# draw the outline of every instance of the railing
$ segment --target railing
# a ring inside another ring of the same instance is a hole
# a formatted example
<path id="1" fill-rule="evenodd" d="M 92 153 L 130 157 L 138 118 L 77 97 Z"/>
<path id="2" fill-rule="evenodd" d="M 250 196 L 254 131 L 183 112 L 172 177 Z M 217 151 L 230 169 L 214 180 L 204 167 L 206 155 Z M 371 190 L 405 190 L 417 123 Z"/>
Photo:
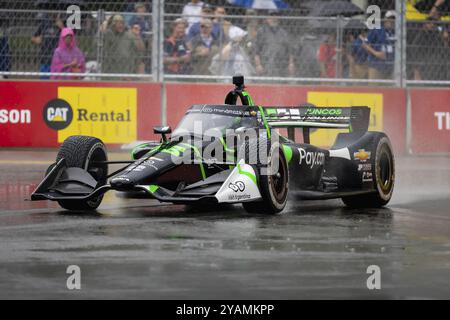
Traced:
<path id="1" fill-rule="evenodd" d="M 243 14 L 221 15 L 214 11 L 204 12 L 201 16 L 187 17 L 173 9 L 176 5 L 159 0 L 151 2 L 153 7 L 141 12 L 81 11 L 81 28 L 76 31 L 76 41 L 84 59 L 62 69 L 52 67 L 60 32 L 68 17 L 67 11 L 0 8 L 0 77 L 13 79 L 54 78 L 59 79 L 100 80 L 181 81 L 197 81 L 218 82 L 229 81 L 230 75 L 237 73 L 244 74 L 249 82 L 258 83 L 278 82 L 292 84 L 374 85 L 403 86 L 450 86 L 450 48 L 448 34 L 450 23 L 446 21 L 406 21 L 405 16 L 405 7 L 402 1 L 397 0 L 397 20 L 385 19 L 381 21 L 381 26 L 392 27 L 390 33 L 392 37 L 377 49 L 385 52 L 386 59 L 375 59 L 362 44 L 367 43 L 377 37 L 365 26 L 366 18 L 293 16 L 280 11 L 278 15 L 257 14 L 250 10 Z M 63 59 L 73 58 L 68 52 Z M 372 41 L 371 45 L 376 49 L 377 43 Z M 68 65 L 73 61 L 64 61 L 63 65 Z"/>

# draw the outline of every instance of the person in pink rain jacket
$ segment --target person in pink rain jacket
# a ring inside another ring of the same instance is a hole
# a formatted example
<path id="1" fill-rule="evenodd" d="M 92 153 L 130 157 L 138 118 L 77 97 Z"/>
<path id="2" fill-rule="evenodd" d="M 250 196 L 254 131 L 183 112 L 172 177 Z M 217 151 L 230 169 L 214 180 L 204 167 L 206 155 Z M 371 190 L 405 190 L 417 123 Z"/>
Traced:
<path id="1" fill-rule="evenodd" d="M 52 60 L 51 67 L 51 72 L 54 73 L 66 72 L 69 73 L 84 73 L 86 69 L 85 66 L 85 59 L 84 55 L 81 51 L 76 45 L 75 34 L 71 28 L 64 28 L 61 32 L 58 46 L 55 50 Z M 51 76 L 51 79 L 79 79 L 79 77 L 55 76 Z"/>

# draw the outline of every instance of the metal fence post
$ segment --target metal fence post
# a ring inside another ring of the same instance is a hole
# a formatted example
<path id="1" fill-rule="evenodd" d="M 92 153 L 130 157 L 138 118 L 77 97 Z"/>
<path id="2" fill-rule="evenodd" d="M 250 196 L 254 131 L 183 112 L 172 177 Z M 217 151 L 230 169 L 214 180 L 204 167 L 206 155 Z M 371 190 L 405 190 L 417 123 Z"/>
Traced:
<path id="1" fill-rule="evenodd" d="M 342 16 L 338 14 L 336 21 L 336 46 L 337 50 L 336 55 L 336 63 L 335 78 L 341 78 L 342 76 L 340 73 L 342 62 L 343 39 L 342 28 L 341 29 L 342 21 Z"/>
<path id="2" fill-rule="evenodd" d="M 102 67 L 103 47 L 103 34 L 102 30 L 101 30 L 104 19 L 104 10 L 100 8 L 97 12 L 97 55 L 96 59 L 97 63 L 97 73 L 102 73 Z"/>
<path id="3" fill-rule="evenodd" d="M 160 113 L 161 111 L 161 124 L 165 125 L 167 122 L 166 91 L 165 89 L 164 76 L 163 60 L 164 56 L 163 48 L 164 38 L 164 23 L 165 13 L 164 9 L 165 1 L 163 0 L 153 0 L 152 5 L 152 13 L 153 21 L 152 26 L 153 30 L 152 53 L 152 74 L 154 82 L 159 82 L 161 86 Z"/>
<path id="4" fill-rule="evenodd" d="M 396 10 L 397 16 L 395 22 L 395 32 L 396 36 L 395 49 L 395 57 L 394 76 L 396 83 L 397 87 L 404 87 L 406 82 L 406 20 L 405 0 L 396 0 Z"/>
<path id="5" fill-rule="evenodd" d="M 152 3 L 152 61 L 152 68 L 151 66 L 152 73 L 152 77 L 154 82 L 159 82 L 159 77 L 158 73 L 159 67 L 158 68 L 159 62 L 159 20 L 159 0 L 153 0 Z"/>

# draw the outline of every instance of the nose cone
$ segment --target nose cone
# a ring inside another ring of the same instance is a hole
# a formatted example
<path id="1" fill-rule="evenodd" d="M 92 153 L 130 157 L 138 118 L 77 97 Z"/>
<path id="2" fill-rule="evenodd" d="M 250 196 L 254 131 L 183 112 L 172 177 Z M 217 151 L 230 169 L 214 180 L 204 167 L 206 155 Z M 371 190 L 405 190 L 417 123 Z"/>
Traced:
<path id="1" fill-rule="evenodd" d="M 119 176 L 112 179 L 111 178 L 110 184 L 113 189 L 120 190 L 128 190 L 133 189 L 133 188 L 135 185 L 134 181 L 127 177 Z"/>

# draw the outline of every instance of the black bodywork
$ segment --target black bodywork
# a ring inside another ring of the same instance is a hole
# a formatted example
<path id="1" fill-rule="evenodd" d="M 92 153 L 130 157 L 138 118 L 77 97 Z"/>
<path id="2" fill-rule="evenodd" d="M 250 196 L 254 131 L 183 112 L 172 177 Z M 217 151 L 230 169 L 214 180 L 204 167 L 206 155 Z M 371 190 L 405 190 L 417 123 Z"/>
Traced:
<path id="1" fill-rule="evenodd" d="M 232 135 L 237 140 L 250 129 L 258 130 L 259 140 L 269 141 L 275 137 L 284 153 L 289 169 L 290 195 L 304 199 L 328 199 L 376 192 L 374 153 L 376 146 L 373 141 L 384 133 L 368 132 L 370 109 L 366 107 L 355 107 L 341 108 L 336 107 L 316 108 L 311 106 L 299 107 L 261 107 L 253 105 L 253 101 L 241 84 L 228 94 L 225 105 L 194 105 L 187 111 L 187 115 L 194 113 L 212 115 L 231 114 L 238 120 Z M 172 131 L 167 127 L 157 127 L 154 132 L 162 135 L 161 141 L 141 144 L 132 151 L 132 160 L 124 162 L 126 166 L 108 176 L 108 180 L 105 185 L 96 180 L 93 173 L 79 168 L 67 167 L 64 158 L 56 163 L 32 195 L 32 200 L 77 200 L 84 201 L 96 198 L 109 190 L 123 191 L 171 203 L 217 202 L 216 194 L 237 165 L 239 157 L 239 142 L 231 148 L 223 142 L 231 137 L 224 134 L 223 139 L 203 140 L 191 135 L 166 137 Z M 340 133 L 330 150 L 319 148 L 310 144 L 310 130 L 318 128 L 349 128 L 349 133 Z M 204 158 L 204 151 L 213 144 L 219 145 L 224 161 L 216 161 L 217 155 Z M 259 162 L 252 165 L 257 184 L 259 180 L 258 170 L 268 164 Z M 279 127 L 287 130 L 287 137 L 277 133 Z M 296 142 L 296 133 L 302 133 L 302 142 Z M 239 97 L 245 105 L 235 105 Z M 104 165 L 115 163 L 105 161 Z"/>

